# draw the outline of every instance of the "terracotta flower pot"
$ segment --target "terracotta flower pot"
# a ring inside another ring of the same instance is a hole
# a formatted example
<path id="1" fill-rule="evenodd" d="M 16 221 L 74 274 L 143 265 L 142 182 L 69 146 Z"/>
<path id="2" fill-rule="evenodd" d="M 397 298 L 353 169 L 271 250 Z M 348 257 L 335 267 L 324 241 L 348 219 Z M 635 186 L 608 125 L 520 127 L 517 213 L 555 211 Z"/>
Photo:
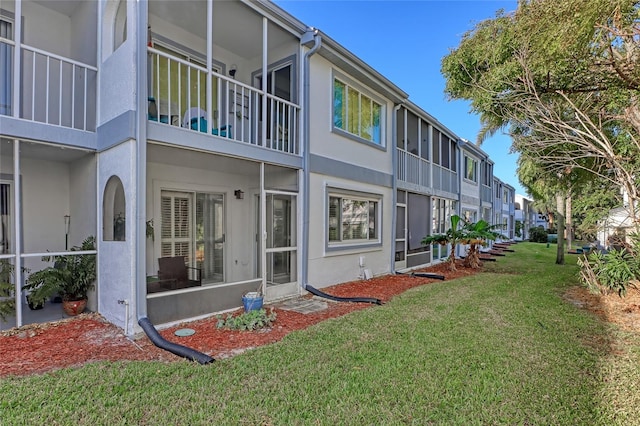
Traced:
<path id="1" fill-rule="evenodd" d="M 63 298 L 62 306 L 65 313 L 70 316 L 75 316 L 81 313 L 85 310 L 87 303 L 87 299 L 73 300 L 64 300 Z"/>

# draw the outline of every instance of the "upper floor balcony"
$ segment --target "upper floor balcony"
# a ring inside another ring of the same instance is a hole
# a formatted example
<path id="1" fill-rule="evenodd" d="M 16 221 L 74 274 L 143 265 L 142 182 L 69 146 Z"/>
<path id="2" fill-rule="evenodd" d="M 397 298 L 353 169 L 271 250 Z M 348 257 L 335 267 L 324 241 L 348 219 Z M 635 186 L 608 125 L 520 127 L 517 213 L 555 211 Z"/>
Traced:
<path id="1" fill-rule="evenodd" d="M 97 35 L 97 12 L 98 2 L 26 1 L 7 0 L 0 3 L 0 115 L 85 131 L 96 131 L 96 90 L 97 76 L 96 57 Z"/>
<path id="2" fill-rule="evenodd" d="M 172 126 L 229 140 L 250 144 L 284 153 L 300 155 L 301 109 L 299 103 L 300 80 L 299 59 L 301 52 L 299 35 L 277 17 L 264 10 L 258 11 L 239 1 L 208 2 L 192 2 L 150 1 L 148 14 L 149 29 L 147 82 L 149 105 L 148 118 L 151 125 Z"/>
<path id="3" fill-rule="evenodd" d="M 422 187 L 427 191 L 442 191 L 454 194 L 458 193 L 459 189 L 459 178 L 457 172 L 441 165 L 433 164 L 428 160 L 417 155 L 397 147 L 397 173 L 396 178 L 399 182 L 403 182 Z"/>

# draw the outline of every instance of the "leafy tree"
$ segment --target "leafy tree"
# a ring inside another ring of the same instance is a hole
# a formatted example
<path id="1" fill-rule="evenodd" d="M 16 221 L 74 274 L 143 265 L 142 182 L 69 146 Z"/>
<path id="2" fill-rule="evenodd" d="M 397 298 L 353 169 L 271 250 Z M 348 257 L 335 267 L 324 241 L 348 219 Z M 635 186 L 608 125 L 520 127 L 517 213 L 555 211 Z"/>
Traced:
<path id="1" fill-rule="evenodd" d="M 640 132 L 640 37 L 639 4 L 625 0 L 522 0 L 513 14 L 499 11 L 494 19 L 483 21 L 464 36 L 459 46 L 443 59 L 442 72 L 447 80 L 446 92 L 451 99 L 470 100 L 472 112 L 479 113 L 482 125 L 477 142 L 500 130 L 505 130 L 512 138 L 512 148 L 537 166 L 543 175 L 562 177 L 555 195 L 571 196 L 573 176 L 582 170 L 590 175 L 592 180 L 608 181 L 627 192 L 631 201 L 629 211 L 630 217 L 637 219 L 635 206 L 640 199 L 640 140 L 637 136 Z"/>

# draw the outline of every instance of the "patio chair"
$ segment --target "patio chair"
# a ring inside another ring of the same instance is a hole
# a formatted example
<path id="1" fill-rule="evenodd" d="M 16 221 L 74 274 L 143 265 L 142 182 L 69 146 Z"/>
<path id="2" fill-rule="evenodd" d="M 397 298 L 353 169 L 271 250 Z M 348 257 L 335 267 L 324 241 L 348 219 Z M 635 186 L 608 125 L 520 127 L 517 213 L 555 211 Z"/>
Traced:
<path id="1" fill-rule="evenodd" d="M 185 112 L 182 123 L 183 127 L 191 128 L 193 130 L 198 130 L 205 133 L 207 132 L 207 111 L 197 107 L 192 107 Z M 231 125 L 225 125 L 218 128 L 212 128 L 212 134 L 231 138 Z"/>
<path id="2" fill-rule="evenodd" d="M 173 257 L 162 257 L 158 259 L 159 266 L 158 275 L 158 279 L 162 282 L 171 282 L 170 286 L 172 290 L 197 286 L 201 286 L 201 270 L 198 268 L 190 267 L 186 265 L 184 256 L 175 256 Z M 189 275 L 190 271 L 192 273 L 191 278 Z"/>

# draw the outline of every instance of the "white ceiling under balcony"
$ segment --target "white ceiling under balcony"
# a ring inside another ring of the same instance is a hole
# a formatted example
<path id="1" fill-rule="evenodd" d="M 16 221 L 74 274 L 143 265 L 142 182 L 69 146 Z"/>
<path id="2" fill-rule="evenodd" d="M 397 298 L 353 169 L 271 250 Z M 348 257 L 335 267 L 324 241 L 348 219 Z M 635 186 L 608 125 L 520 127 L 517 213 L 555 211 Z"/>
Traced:
<path id="1" fill-rule="evenodd" d="M 260 16 L 254 11 L 242 3 L 234 1 L 220 1 L 213 4 L 213 34 L 214 44 L 245 58 L 253 58 L 262 54 L 262 21 Z M 207 8 L 207 3 L 203 1 L 190 1 L 169 0 L 165 1 L 149 1 L 149 13 L 154 15 L 201 38 L 206 38 L 207 28 L 206 14 Z M 269 50 L 292 41 L 292 36 L 284 31 L 280 30 L 269 32 Z"/>
<path id="2" fill-rule="evenodd" d="M 262 23 L 261 18 L 256 12 L 240 2 L 234 1 L 215 1 L 213 7 L 213 13 L 214 43 L 245 58 L 252 58 L 261 55 L 262 45 Z M 162 19 L 199 37 L 206 38 L 207 28 L 206 14 L 207 8 L 207 1 L 163 0 L 161 1 L 149 1 L 149 13 L 156 15 Z M 35 0 L 36 3 L 65 15 L 72 16 L 78 5 L 77 0 Z M 269 38 L 269 49 L 273 49 L 291 41 L 291 35 L 284 31 L 270 31 Z"/>
<path id="3" fill-rule="evenodd" d="M 57 12 L 67 16 L 71 16 L 77 8 L 78 4 L 77 0 L 39 0 L 34 2 L 53 10 Z"/>

